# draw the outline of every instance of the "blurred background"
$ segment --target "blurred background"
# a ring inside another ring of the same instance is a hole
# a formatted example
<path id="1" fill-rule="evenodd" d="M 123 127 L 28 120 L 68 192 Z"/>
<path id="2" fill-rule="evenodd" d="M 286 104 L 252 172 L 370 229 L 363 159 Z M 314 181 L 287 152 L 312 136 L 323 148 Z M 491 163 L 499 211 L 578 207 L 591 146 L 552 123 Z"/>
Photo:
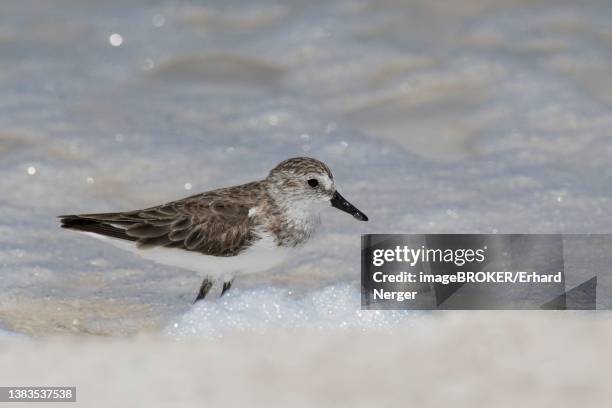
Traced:
<path id="1" fill-rule="evenodd" d="M 21 0 L 0 2 L 0 321 L 7 339 L 71 333 L 79 336 L 122 336 L 145 332 L 178 339 L 217 338 L 228 333 L 324 331 L 330 338 L 335 330 L 403 332 L 420 321 L 422 347 L 438 335 L 449 335 L 455 326 L 436 323 L 435 315 L 359 311 L 360 233 L 436 233 L 611 232 L 612 122 L 612 3 L 607 0 L 572 1 L 554 0 L 452 0 L 220 1 Z M 263 178 L 277 162 L 296 155 L 310 155 L 328 162 L 344 195 L 371 218 L 366 225 L 331 210 L 323 215 L 323 228 L 302 254 L 268 275 L 238 279 L 229 296 L 192 307 L 191 303 L 201 279 L 193 273 L 154 264 L 99 242 L 58 228 L 58 214 L 126 210 L 149 206 L 214 188 Z M 540 319 L 516 329 L 539 339 Z M 480 321 L 483 326 L 500 318 L 492 314 Z M 473 313 L 456 320 L 469 326 Z M 488 331 L 494 342 L 505 330 Z"/>

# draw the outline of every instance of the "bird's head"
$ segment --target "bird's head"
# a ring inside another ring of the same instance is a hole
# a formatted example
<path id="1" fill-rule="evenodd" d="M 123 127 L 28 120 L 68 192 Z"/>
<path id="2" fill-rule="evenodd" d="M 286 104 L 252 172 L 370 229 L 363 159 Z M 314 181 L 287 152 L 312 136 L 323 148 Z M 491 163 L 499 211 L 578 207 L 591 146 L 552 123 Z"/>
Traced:
<path id="1" fill-rule="evenodd" d="M 319 207 L 330 205 L 348 213 L 360 221 L 368 221 L 367 216 L 360 211 L 340 195 L 336 189 L 332 172 L 326 164 L 313 158 L 305 157 L 297 157 L 283 161 L 271 170 L 267 178 L 270 193 L 277 203 L 284 207 L 315 209 Z"/>

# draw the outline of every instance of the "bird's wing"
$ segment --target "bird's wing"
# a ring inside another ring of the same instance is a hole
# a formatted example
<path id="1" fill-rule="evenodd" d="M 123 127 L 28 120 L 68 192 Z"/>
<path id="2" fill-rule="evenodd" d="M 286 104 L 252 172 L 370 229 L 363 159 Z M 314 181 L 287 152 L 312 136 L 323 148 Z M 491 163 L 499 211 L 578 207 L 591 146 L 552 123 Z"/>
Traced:
<path id="1" fill-rule="evenodd" d="M 217 256 L 233 256 L 245 249 L 254 241 L 258 239 L 257 235 L 253 230 L 253 222 L 249 217 L 249 209 L 257 204 L 257 184 L 250 189 L 245 189 L 246 185 L 230 188 L 217 190 L 150 208 L 126 212 L 73 215 L 60 216 L 63 228 L 84 231 L 135 242 L 139 248 L 163 247 L 176 248 Z"/>

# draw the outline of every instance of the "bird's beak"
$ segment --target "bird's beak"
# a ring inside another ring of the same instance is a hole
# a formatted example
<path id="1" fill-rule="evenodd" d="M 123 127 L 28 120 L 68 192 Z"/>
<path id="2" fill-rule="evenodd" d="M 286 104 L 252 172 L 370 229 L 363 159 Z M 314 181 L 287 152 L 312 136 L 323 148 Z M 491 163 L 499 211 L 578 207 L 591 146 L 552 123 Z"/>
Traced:
<path id="1" fill-rule="evenodd" d="M 368 217 L 350 203 L 336 191 L 331 199 L 331 204 L 332 206 L 350 214 L 358 220 L 363 221 L 368 221 Z"/>

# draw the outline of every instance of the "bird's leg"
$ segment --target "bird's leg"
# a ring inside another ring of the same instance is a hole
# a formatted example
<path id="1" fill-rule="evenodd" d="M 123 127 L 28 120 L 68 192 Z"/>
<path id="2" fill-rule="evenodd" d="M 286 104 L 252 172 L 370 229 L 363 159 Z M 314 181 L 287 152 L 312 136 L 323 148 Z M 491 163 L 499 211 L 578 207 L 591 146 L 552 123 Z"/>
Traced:
<path id="1" fill-rule="evenodd" d="M 208 293 L 214 284 L 207 278 L 205 278 L 202 283 L 200 289 L 196 298 L 193 303 L 195 303 L 205 298 Z"/>
<path id="2" fill-rule="evenodd" d="M 233 283 L 234 279 L 232 277 L 232 279 L 228 281 L 223 283 L 223 286 L 222 291 L 220 296 L 223 296 L 224 293 L 228 291 L 231 287 Z"/>

